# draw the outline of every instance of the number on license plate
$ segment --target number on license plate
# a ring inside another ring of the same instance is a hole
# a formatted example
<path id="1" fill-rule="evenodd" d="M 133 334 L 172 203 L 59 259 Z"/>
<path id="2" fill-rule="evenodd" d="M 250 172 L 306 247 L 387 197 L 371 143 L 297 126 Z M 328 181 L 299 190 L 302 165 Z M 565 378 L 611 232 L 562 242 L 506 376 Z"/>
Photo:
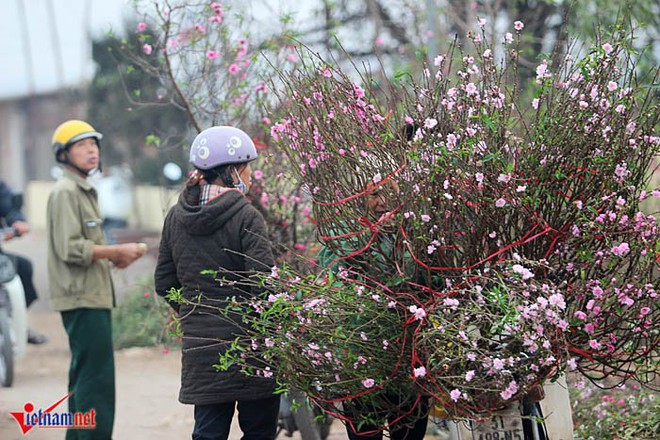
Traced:
<path id="1" fill-rule="evenodd" d="M 518 410 L 505 410 L 494 415 L 490 418 L 482 422 L 473 421 L 471 424 L 472 435 L 474 440 L 524 440 L 524 433 L 522 425 L 522 419 Z"/>

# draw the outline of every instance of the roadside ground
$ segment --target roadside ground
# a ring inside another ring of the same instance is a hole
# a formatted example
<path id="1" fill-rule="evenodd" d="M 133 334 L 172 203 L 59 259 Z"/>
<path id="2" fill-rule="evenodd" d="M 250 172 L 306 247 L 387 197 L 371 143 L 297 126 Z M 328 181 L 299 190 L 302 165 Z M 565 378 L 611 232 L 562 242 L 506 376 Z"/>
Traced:
<path id="1" fill-rule="evenodd" d="M 46 409 L 67 394 L 68 372 L 70 359 L 68 341 L 59 314 L 51 310 L 49 299 L 46 259 L 46 237 L 44 231 L 33 231 L 25 236 L 4 244 L 7 250 L 30 258 L 34 266 L 34 282 L 40 297 L 29 309 L 29 324 L 34 330 L 47 335 L 50 339 L 47 344 L 37 346 L 28 345 L 25 355 L 17 360 L 14 384 L 11 388 L 0 388 L 0 440 L 62 440 L 65 436 L 65 429 L 34 428 L 24 436 L 10 412 L 22 412 L 26 403 L 32 403 L 35 409 Z M 115 352 L 117 397 L 114 434 L 114 440 L 181 439 L 191 438 L 193 423 L 193 406 L 180 404 L 177 399 L 180 379 L 180 360 L 178 351 L 168 351 L 160 347 L 122 349 Z M 136 284 L 138 279 L 152 274 L 155 266 L 158 238 L 151 234 L 141 234 L 136 231 L 126 231 L 121 237 L 121 241 L 133 240 L 146 242 L 150 247 L 148 254 L 127 269 L 112 271 L 120 302 L 122 293 Z M 347 436 L 343 425 L 336 420 L 332 425 L 328 440 L 345 440 Z M 229 440 L 238 440 L 243 436 L 235 417 Z M 68 411 L 65 401 L 55 411 Z M 297 431 L 290 439 L 301 440 Z M 285 433 L 281 433 L 278 439 L 286 439 Z M 429 439 L 439 439 L 430 434 Z"/>
<path id="2" fill-rule="evenodd" d="M 25 403 L 32 403 L 36 409 L 46 408 L 66 395 L 70 357 L 67 337 L 62 325 L 60 315 L 50 309 L 46 263 L 46 237 L 42 231 L 34 231 L 24 237 L 5 244 L 7 250 L 21 254 L 31 259 L 34 266 L 34 281 L 40 297 L 29 310 L 30 327 L 50 338 L 48 343 L 40 346 L 28 345 L 25 355 L 17 360 L 14 384 L 11 388 L 0 388 L 0 439 L 11 440 L 28 438 L 33 440 L 64 439 L 64 429 L 33 429 L 24 436 L 9 412 L 23 411 Z M 115 353 L 117 400 L 114 438 L 119 440 L 148 439 L 175 439 L 190 438 L 193 422 L 193 407 L 180 404 L 177 399 L 180 374 L 179 355 L 176 351 L 168 352 L 159 347 L 123 349 Z M 153 274 L 154 258 L 151 253 L 124 271 L 114 271 L 113 275 L 120 295 L 138 277 Z M 66 402 L 57 409 L 61 411 L 67 411 Z M 241 437 L 237 426 L 235 438 Z"/>

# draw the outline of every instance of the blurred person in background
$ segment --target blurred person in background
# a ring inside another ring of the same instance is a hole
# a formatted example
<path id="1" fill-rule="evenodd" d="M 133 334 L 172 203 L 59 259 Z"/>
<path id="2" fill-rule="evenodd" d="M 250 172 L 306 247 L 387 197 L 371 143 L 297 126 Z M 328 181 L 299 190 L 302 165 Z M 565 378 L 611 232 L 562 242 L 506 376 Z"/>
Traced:
<path id="1" fill-rule="evenodd" d="M 14 193 L 4 181 L 0 180 L 0 228 L 7 230 L 4 234 L 4 240 L 9 240 L 13 238 L 22 236 L 30 231 L 29 225 L 26 221 L 21 209 L 22 199 L 19 195 Z M 4 253 L 12 258 L 16 265 L 16 269 L 24 289 L 26 309 L 39 297 L 33 282 L 33 265 L 29 259 L 20 255 L 10 253 L 5 251 Z M 27 342 L 31 344 L 42 344 L 47 342 L 49 338 L 28 328 L 27 337 Z"/>
<path id="2" fill-rule="evenodd" d="M 113 244 L 118 243 L 117 230 L 125 229 L 128 225 L 128 220 L 133 208 L 132 172 L 127 165 L 109 167 L 108 173 L 106 173 L 95 182 L 94 186 L 96 187 L 103 225 L 103 230 L 108 244 Z"/>

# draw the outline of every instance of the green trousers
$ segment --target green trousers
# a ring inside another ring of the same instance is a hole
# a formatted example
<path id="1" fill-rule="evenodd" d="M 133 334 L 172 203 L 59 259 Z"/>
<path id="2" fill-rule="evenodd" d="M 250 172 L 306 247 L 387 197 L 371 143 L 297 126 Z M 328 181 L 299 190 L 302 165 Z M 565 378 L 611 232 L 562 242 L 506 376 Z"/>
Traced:
<path id="1" fill-rule="evenodd" d="M 87 413 L 94 409 L 96 425 L 96 429 L 67 429 L 66 440 L 110 440 L 112 435 L 115 411 L 115 374 L 111 324 L 111 310 L 105 309 L 91 309 L 84 308 L 61 312 L 64 327 L 68 335 L 71 354 L 68 391 L 72 393 L 68 400 L 70 413 Z"/>

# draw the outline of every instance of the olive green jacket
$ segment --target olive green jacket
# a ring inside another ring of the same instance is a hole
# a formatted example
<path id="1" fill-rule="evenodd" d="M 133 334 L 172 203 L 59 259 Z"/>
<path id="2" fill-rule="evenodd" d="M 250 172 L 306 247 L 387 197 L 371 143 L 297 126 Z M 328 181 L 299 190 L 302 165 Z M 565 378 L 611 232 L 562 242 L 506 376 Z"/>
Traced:
<path id="1" fill-rule="evenodd" d="M 320 268 L 327 268 L 333 272 L 338 272 L 340 266 L 349 267 L 365 275 L 370 276 L 382 282 L 386 276 L 397 276 L 399 272 L 395 265 L 394 259 L 398 259 L 399 267 L 401 267 L 407 279 L 414 279 L 416 266 L 408 250 L 406 249 L 395 251 L 395 242 L 396 238 L 393 233 L 381 231 L 373 240 L 371 244 L 355 256 L 349 258 L 347 257 L 366 245 L 370 237 L 364 238 L 360 241 L 356 239 L 338 239 L 334 246 L 339 249 L 331 250 L 325 242 L 316 257 Z"/>
<path id="2" fill-rule="evenodd" d="M 106 245 L 102 229 L 102 224 L 96 191 L 87 180 L 65 169 L 63 177 L 56 183 L 48 199 L 47 212 L 48 256 L 48 271 L 52 306 L 56 312 L 81 308 L 92 308 L 109 309 L 115 305 L 114 289 L 108 260 L 93 260 L 93 245 Z"/>

